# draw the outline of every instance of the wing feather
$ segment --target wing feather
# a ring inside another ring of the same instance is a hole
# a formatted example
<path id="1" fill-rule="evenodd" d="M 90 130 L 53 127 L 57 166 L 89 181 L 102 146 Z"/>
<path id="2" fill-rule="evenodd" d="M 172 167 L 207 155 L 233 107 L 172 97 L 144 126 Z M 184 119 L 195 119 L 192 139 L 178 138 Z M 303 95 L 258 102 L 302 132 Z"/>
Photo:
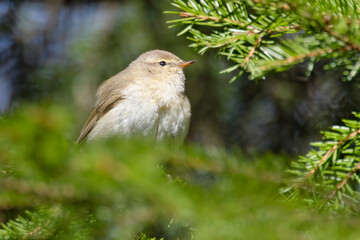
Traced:
<path id="1" fill-rule="evenodd" d="M 117 95 L 113 95 L 95 108 L 91 113 L 89 117 L 81 131 L 76 143 L 80 143 L 84 142 L 91 131 L 95 126 L 96 124 L 101 118 L 103 116 L 112 109 L 123 99 L 122 96 Z"/>
<path id="2" fill-rule="evenodd" d="M 81 131 L 76 143 L 81 143 L 85 141 L 92 130 L 96 125 L 99 120 L 108 112 L 112 109 L 123 99 L 124 99 L 123 90 L 131 83 L 133 79 L 133 75 L 128 72 L 128 69 L 126 69 L 112 77 L 103 83 L 99 88 L 97 94 L 97 99 L 94 110 L 91 113 L 89 117 Z"/>

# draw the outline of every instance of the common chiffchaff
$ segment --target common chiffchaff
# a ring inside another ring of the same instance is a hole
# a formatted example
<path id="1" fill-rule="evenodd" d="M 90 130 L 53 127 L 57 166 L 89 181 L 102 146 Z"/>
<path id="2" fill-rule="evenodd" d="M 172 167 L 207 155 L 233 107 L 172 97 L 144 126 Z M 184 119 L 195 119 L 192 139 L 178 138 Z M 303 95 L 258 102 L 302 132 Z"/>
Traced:
<path id="1" fill-rule="evenodd" d="M 197 61 L 184 61 L 170 52 L 159 50 L 152 50 L 141 55 L 135 60 L 125 69 L 101 84 L 97 91 L 94 109 L 90 115 L 81 132 L 77 142 L 89 141 L 98 138 L 107 137 L 115 135 L 132 136 L 143 136 L 147 138 L 159 140 L 168 139 L 174 139 L 179 142 L 183 142 L 188 130 L 191 113 L 190 103 L 188 99 L 184 94 L 185 86 L 185 76 L 182 69 Z"/>

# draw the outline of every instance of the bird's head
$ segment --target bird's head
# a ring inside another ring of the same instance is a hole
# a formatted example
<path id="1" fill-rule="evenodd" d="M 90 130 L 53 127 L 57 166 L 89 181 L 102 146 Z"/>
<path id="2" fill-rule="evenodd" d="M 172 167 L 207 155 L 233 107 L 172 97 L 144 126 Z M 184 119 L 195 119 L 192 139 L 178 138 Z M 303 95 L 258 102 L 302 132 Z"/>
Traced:
<path id="1" fill-rule="evenodd" d="M 167 51 L 161 50 L 153 50 L 142 54 L 134 61 L 130 65 L 130 67 L 135 67 L 140 70 L 141 69 L 147 74 L 154 76 L 158 75 L 160 79 L 165 79 L 170 78 L 177 75 L 183 75 L 183 69 L 188 66 L 197 61 L 196 60 L 188 61 L 184 61 L 175 55 Z"/>

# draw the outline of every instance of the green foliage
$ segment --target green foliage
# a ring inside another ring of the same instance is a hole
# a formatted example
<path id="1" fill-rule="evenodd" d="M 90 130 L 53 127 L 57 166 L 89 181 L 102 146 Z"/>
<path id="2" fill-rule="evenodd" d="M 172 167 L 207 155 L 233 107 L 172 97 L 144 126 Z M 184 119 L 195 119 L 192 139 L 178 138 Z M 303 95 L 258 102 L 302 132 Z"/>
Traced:
<path id="1" fill-rule="evenodd" d="M 290 203 L 281 200 L 277 190 L 282 186 L 282 173 L 286 167 L 284 159 L 278 156 L 270 155 L 248 161 L 247 157 L 240 154 L 230 154 L 218 149 L 189 146 L 177 147 L 170 143 L 145 142 L 138 139 L 112 139 L 76 146 L 71 139 L 66 139 L 70 132 L 72 119 L 67 109 L 60 106 L 28 106 L 20 109 L 0 122 L 0 213 L 3 221 L 0 233 L 0 239 L 143 239 L 155 237 L 159 239 L 293 239 L 352 239 L 360 233 L 358 229 L 353 227 L 360 223 L 358 219 L 349 219 L 340 215 L 335 217 L 310 211 L 303 206 L 294 206 Z"/>
<path id="2" fill-rule="evenodd" d="M 334 212 L 343 211 L 348 211 L 352 213 L 359 213 L 360 209 L 359 206 L 360 194 L 358 191 L 360 181 L 359 177 L 360 163 L 360 142 L 359 138 L 360 130 L 360 113 L 353 113 L 357 120 L 343 120 L 346 126 L 333 126 L 330 131 L 323 132 L 324 141 L 320 142 L 315 142 L 311 145 L 317 149 L 312 149 L 306 156 L 300 157 L 298 161 L 292 162 L 292 167 L 289 172 L 297 176 L 291 188 L 286 189 L 291 199 L 298 195 L 302 195 L 301 200 L 312 206 L 319 208 L 324 208 Z"/>
<path id="3" fill-rule="evenodd" d="M 188 39 L 193 42 L 190 46 L 198 50 L 201 55 L 210 49 L 217 49 L 219 54 L 234 62 L 233 66 L 221 72 L 226 73 L 236 70 L 240 72 L 231 80 L 234 80 L 244 72 L 248 72 L 252 79 L 260 78 L 272 71 L 283 71 L 296 64 L 305 61 L 308 65 L 308 77 L 313 69 L 314 63 L 321 59 L 329 59 L 326 69 L 339 68 L 343 71 L 343 79 L 349 81 L 358 75 L 360 67 L 358 55 L 360 51 L 360 42 L 358 37 L 360 33 L 359 4 L 355 1 L 332 1 L 318 0 L 310 2 L 299 0 L 294 1 L 280 0 L 275 1 L 261 0 L 232 1 L 218 0 L 201 1 L 189 0 L 174 0 L 173 5 L 182 12 L 166 12 L 169 13 L 178 14 L 180 18 L 168 22 L 174 26 L 186 26 L 178 35 L 189 33 Z"/>
<path id="4" fill-rule="evenodd" d="M 136 238 L 136 240 L 156 240 L 156 238 L 150 238 L 146 237 L 146 235 L 142 233 L 140 236 L 141 237 Z M 163 238 L 159 239 L 162 240 L 163 240 Z"/>
<path id="5" fill-rule="evenodd" d="M 2 223 L 0 231 L 0 238 L 12 240 L 21 239 L 65 239 L 66 237 L 69 239 L 87 239 L 93 220 L 90 215 L 79 217 L 75 212 L 68 211 L 61 207 L 54 204 L 52 207 L 42 207 L 31 212 L 26 210 L 24 217 L 20 215 L 14 220 L 9 220 L 6 224 Z M 72 215 L 68 214 L 71 212 Z"/>
<path id="6" fill-rule="evenodd" d="M 188 33 L 188 39 L 192 41 L 191 47 L 197 49 L 199 53 L 203 54 L 210 49 L 217 49 L 219 55 L 226 56 L 228 60 L 235 62 L 233 66 L 222 71 L 224 73 L 239 70 L 233 81 L 246 71 L 252 79 L 261 78 L 274 71 L 284 71 L 298 63 L 304 62 L 308 65 L 306 75 L 310 76 L 314 68 L 314 64 L 321 59 L 326 59 L 325 70 L 338 68 L 342 72 L 343 80 L 349 81 L 357 78 L 360 67 L 359 58 L 360 46 L 359 3 L 355 1 L 329 1 L 319 0 L 311 2 L 298 0 L 294 1 L 281 0 L 273 1 L 264 0 L 228 1 L 216 1 L 174 0 L 173 5 L 182 12 L 167 12 L 180 15 L 180 19 L 169 21 L 172 26 L 186 26 L 178 35 Z M 359 173 L 360 167 L 359 148 L 360 142 L 358 138 L 360 124 L 359 120 L 344 120 L 345 126 L 335 126 L 329 131 L 323 132 L 324 141 L 313 143 L 313 149 L 306 155 L 293 162 L 289 172 L 295 177 L 290 184 L 282 189 L 286 198 L 320 209 L 325 209 L 332 212 L 346 211 L 357 214 L 359 210 Z M 360 114 L 354 113 L 355 117 L 359 118 Z"/>

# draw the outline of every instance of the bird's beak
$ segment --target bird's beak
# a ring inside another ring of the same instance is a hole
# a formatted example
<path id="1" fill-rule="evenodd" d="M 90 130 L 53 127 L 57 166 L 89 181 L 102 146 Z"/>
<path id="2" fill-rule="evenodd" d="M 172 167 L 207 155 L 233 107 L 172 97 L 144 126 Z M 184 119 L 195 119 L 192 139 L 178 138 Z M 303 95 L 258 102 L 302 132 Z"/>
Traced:
<path id="1" fill-rule="evenodd" d="M 179 64 L 178 66 L 182 67 L 183 68 L 184 68 L 196 62 L 196 60 L 192 60 L 190 61 L 185 61 Z"/>

